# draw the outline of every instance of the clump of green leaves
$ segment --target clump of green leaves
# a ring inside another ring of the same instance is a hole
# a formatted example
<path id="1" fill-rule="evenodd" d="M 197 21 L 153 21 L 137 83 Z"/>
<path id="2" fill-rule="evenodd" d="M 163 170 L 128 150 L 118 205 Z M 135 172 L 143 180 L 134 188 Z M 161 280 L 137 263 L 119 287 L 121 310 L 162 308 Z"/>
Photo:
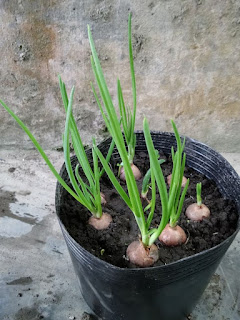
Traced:
<path id="1" fill-rule="evenodd" d="M 129 14 L 128 29 L 129 53 L 130 66 L 132 83 L 133 105 L 133 110 L 125 104 L 121 85 L 120 80 L 117 81 L 118 101 L 120 113 L 121 118 L 120 121 L 122 125 L 124 136 L 125 141 L 127 145 L 127 154 L 128 160 L 132 168 L 135 177 L 138 181 L 141 177 L 141 174 L 139 170 L 133 163 L 134 155 L 135 155 L 136 137 L 134 130 L 135 126 L 136 114 L 136 87 L 134 67 L 132 48 L 131 31 L 131 13 Z M 94 95 L 97 103 L 99 107 L 109 132 L 113 137 L 114 131 L 114 124 L 112 118 L 109 114 L 109 110 L 105 105 L 112 106 L 111 96 L 110 95 L 102 72 L 100 64 L 92 37 L 90 28 L 88 25 L 88 34 L 90 45 L 92 52 L 91 62 L 93 71 L 98 85 L 101 97 L 106 109 L 106 114 L 104 111 L 93 84 L 91 84 Z M 126 180 L 124 167 L 123 162 L 119 166 L 119 174 L 122 179 Z"/>
<path id="2" fill-rule="evenodd" d="M 160 164 L 156 151 L 154 147 L 150 132 L 148 123 L 146 119 L 144 119 L 144 135 L 149 156 L 150 160 L 151 175 L 152 195 L 151 208 L 150 217 L 152 214 L 152 208 L 155 207 L 156 191 L 154 185 L 156 181 L 160 196 L 162 209 L 162 218 L 159 227 L 155 230 L 151 236 L 150 243 L 152 243 L 158 238 L 168 222 L 169 220 L 172 227 L 176 225 L 181 213 L 183 204 L 189 183 L 189 179 L 182 192 L 181 191 L 181 184 L 183 173 L 185 167 L 185 163 L 186 155 L 182 157 L 185 142 L 181 145 L 181 140 L 178 131 L 174 122 L 172 120 L 172 124 L 174 131 L 177 143 L 177 148 L 176 153 L 172 149 L 173 161 L 173 165 L 172 178 L 171 185 L 168 191 Z"/>
<path id="3" fill-rule="evenodd" d="M 157 153 L 154 147 L 152 140 L 148 123 L 146 119 L 144 119 L 144 134 L 150 160 L 150 167 L 152 192 L 151 207 L 150 213 L 146 216 L 145 216 L 137 186 L 135 179 L 131 175 L 131 168 L 126 165 L 128 196 L 114 175 L 109 165 L 95 144 L 95 150 L 109 178 L 117 191 L 133 213 L 141 233 L 141 240 L 145 246 L 151 246 L 159 236 L 171 218 L 176 222 L 180 215 L 189 181 L 180 196 L 179 193 L 179 184 L 181 186 L 181 177 L 180 173 L 182 168 L 182 164 L 179 160 L 179 150 L 176 151 L 176 157 L 173 166 L 175 170 L 174 171 L 172 186 L 168 192 L 164 177 L 161 168 Z M 156 198 L 156 183 L 158 188 L 162 206 L 162 217 L 158 228 L 151 228 L 151 224 L 155 210 Z M 124 150 L 124 140 L 120 142 L 116 143 L 117 149 Z M 180 139 L 174 122 L 172 122 L 175 131 L 176 139 Z M 123 158 L 125 163 L 127 156 L 126 148 L 125 151 L 120 151 L 124 156 Z M 119 130 L 120 132 L 120 126 L 118 123 Z"/>
<path id="4" fill-rule="evenodd" d="M 129 160 L 129 154 L 126 148 L 123 134 L 121 128 L 114 105 L 107 86 L 91 33 L 90 27 L 88 27 L 88 34 L 92 55 L 91 59 L 92 67 L 98 87 L 102 102 L 100 100 L 93 85 L 92 86 L 95 97 L 104 119 L 107 127 L 116 144 L 125 172 L 128 195 L 124 190 L 113 173 L 109 165 L 96 145 L 94 147 L 97 154 L 109 178 L 117 191 L 133 213 L 141 233 L 141 240 L 145 246 L 151 246 L 159 236 L 162 231 L 170 219 L 172 224 L 176 223 L 179 217 L 186 192 L 188 183 L 181 195 L 181 184 L 179 184 L 184 170 L 185 162 L 185 156 L 182 161 L 182 155 L 184 147 L 184 143 L 182 144 L 174 122 L 172 122 L 177 142 L 177 150 L 175 154 L 172 149 L 173 161 L 173 169 L 171 186 L 168 194 L 166 185 L 159 161 L 158 154 L 154 148 L 150 133 L 149 127 L 146 118 L 144 121 L 144 134 L 149 154 L 151 166 L 151 172 L 147 175 L 151 175 L 152 196 L 151 203 L 151 210 L 147 218 L 145 216 L 139 192 L 131 167 Z M 155 208 L 156 198 L 156 182 L 158 187 L 161 199 L 162 207 L 162 217 L 158 228 L 151 228 L 151 224 Z M 131 76 L 134 81 L 135 88 L 135 77 Z M 132 67 L 132 72 L 134 75 L 134 70 Z M 121 93 L 120 100 L 121 102 Z"/>
<path id="5" fill-rule="evenodd" d="M 85 151 L 81 138 L 79 134 L 75 120 L 72 113 L 72 105 L 71 96 L 69 101 L 65 85 L 62 81 L 60 76 L 59 81 L 62 98 L 64 106 L 66 113 L 66 121 L 64 139 L 63 138 L 65 164 L 71 183 L 76 193 L 83 203 L 82 203 L 96 218 L 100 218 L 102 215 L 101 194 L 100 191 L 100 179 L 105 170 L 99 170 L 98 163 L 98 159 L 94 149 L 92 149 L 93 169 L 92 169 Z M 79 163 L 77 165 L 75 168 L 75 175 L 74 175 L 71 164 L 70 158 L 69 141 L 69 137 L 71 133 L 72 142 L 75 153 Z M 114 141 L 112 141 L 107 156 L 106 161 L 109 161 L 114 147 Z M 84 182 L 79 173 L 80 166 L 82 170 L 88 182 L 89 183 Z"/>
<path id="6" fill-rule="evenodd" d="M 182 143 L 177 129 L 175 123 L 171 120 L 177 143 L 177 149 L 175 153 L 173 146 L 171 149 L 173 166 L 172 173 L 171 183 L 170 185 L 169 194 L 173 193 L 174 195 L 173 199 L 173 204 L 172 209 L 170 213 L 170 226 L 172 227 L 176 226 L 181 213 L 185 197 L 189 184 L 189 179 L 187 179 L 185 186 L 182 191 L 182 181 L 184 173 L 185 166 L 186 160 L 186 153 L 184 153 L 185 141 L 185 137 Z"/>
<path id="7" fill-rule="evenodd" d="M 130 67 L 132 83 L 133 105 L 133 110 L 131 110 L 129 106 L 125 106 L 120 80 L 117 81 L 118 97 L 119 108 L 121 117 L 122 125 L 124 134 L 128 149 L 128 156 L 130 164 L 132 163 L 134 158 L 135 152 L 136 140 L 136 136 L 134 132 L 135 127 L 136 111 L 137 98 L 136 91 L 136 85 L 134 68 L 134 64 L 132 47 L 131 24 L 131 14 L 130 12 L 128 22 L 128 35 L 129 55 Z"/>
<path id="8" fill-rule="evenodd" d="M 72 113 L 72 108 L 74 91 L 74 87 L 72 88 L 69 99 L 67 94 L 65 85 L 59 76 L 60 88 L 63 102 L 66 113 L 66 117 L 65 128 L 63 138 L 63 144 L 65 165 L 68 173 L 68 175 L 74 190 L 71 189 L 61 177 L 58 173 L 42 148 L 30 131 L 26 126 L 8 106 L 4 102 L 0 100 L 1 104 L 9 114 L 10 114 L 29 137 L 49 167 L 52 172 L 59 182 L 73 197 L 90 211 L 96 218 L 100 218 L 102 215 L 102 210 L 100 188 L 100 179 L 104 171 L 99 169 L 98 164 L 98 159 L 94 149 L 92 149 L 93 169 L 92 169 L 87 156 Z M 71 135 L 73 147 L 79 163 L 77 165 L 74 172 L 72 168 L 70 153 L 70 137 Z M 114 143 L 112 140 L 107 156 L 106 161 L 109 161 L 114 147 Z M 86 178 L 87 182 L 84 181 L 79 172 L 80 166 Z"/>
<path id="9" fill-rule="evenodd" d="M 125 145 L 125 141 L 118 118 L 117 114 L 112 101 L 103 73 L 101 66 L 95 47 L 90 28 L 88 25 L 88 34 L 92 55 L 91 59 L 92 67 L 99 90 L 102 102 L 100 100 L 93 85 L 92 86 L 95 97 L 107 127 L 115 143 L 122 161 L 125 173 L 127 186 L 129 195 L 127 195 L 114 175 L 109 165 L 95 144 L 95 150 L 105 170 L 116 189 L 134 214 L 137 223 L 141 232 L 143 242 L 148 245 L 149 236 L 146 227 L 145 218 L 140 197 L 134 175 L 133 174 L 129 160 L 129 155 Z"/>

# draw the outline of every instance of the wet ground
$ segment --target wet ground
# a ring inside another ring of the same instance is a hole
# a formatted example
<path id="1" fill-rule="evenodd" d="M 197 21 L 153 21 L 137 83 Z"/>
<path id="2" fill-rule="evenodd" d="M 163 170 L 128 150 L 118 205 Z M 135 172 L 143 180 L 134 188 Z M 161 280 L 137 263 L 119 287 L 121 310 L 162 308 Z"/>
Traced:
<path id="1" fill-rule="evenodd" d="M 39 319 L 56 320 L 72 320 L 91 319 L 86 314 L 91 312 L 81 296 L 67 249 L 56 218 L 54 205 L 55 179 L 35 150 L 26 151 L 0 150 L 0 284 L 0 320 L 35 320 Z M 239 233 L 234 242 L 228 251 L 197 306 L 188 319 L 194 320 L 240 320 L 240 235 Z M 223 154 L 227 159 L 240 174 L 240 154 Z M 49 155 L 57 169 L 60 169 L 62 162 L 62 152 L 50 151 Z"/>

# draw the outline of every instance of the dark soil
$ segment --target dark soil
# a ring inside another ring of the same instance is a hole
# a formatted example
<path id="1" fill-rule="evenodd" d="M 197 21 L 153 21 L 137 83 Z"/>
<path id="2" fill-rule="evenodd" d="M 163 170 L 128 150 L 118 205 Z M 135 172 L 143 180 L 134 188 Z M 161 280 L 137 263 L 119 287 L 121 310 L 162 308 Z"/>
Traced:
<path id="1" fill-rule="evenodd" d="M 173 247 L 165 247 L 158 241 L 155 242 L 159 249 L 160 259 L 154 266 L 164 265 L 192 255 L 213 247 L 228 238 L 237 228 L 238 215 L 236 206 L 233 201 L 225 199 L 220 193 L 214 181 L 209 180 L 204 176 L 191 168 L 186 167 L 184 175 L 191 180 L 189 186 L 186 196 L 181 217 L 178 224 L 184 229 L 188 237 L 187 243 L 181 246 Z M 62 206 L 60 212 L 60 217 L 63 223 L 70 234 L 81 246 L 97 257 L 119 267 L 126 268 L 136 267 L 127 260 L 125 254 L 128 245 L 139 237 L 139 231 L 133 215 L 124 202 L 115 190 L 106 176 L 102 176 L 101 191 L 105 194 L 107 201 L 107 205 L 103 207 L 103 211 L 112 215 L 113 221 L 107 230 L 97 231 L 87 224 L 90 214 L 88 210 L 83 207 L 64 190 L 62 200 Z M 209 207 L 211 214 L 209 219 L 205 219 L 201 222 L 192 222 L 187 219 L 184 213 L 189 204 L 196 202 L 196 183 L 202 182 L 202 198 L 204 203 Z M 139 167 L 140 171 L 144 174 L 149 167 L 148 155 L 142 152 L 135 157 L 134 163 Z M 152 227 L 156 227 L 159 223 L 161 215 L 161 208 L 159 195 L 157 195 L 157 200 L 155 214 L 152 223 Z M 166 162 L 161 165 L 165 178 L 171 173 L 172 167 L 171 159 L 161 155 L 161 158 L 165 158 Z M 140 191 L 142 183 L 141 179 L 138 183 Z M 117 176 L 117 166 L 114 170 Z M 125 188 L 125 182 L 120 184 Z M 143 203 L 144 208 L 148 203 Z"/>

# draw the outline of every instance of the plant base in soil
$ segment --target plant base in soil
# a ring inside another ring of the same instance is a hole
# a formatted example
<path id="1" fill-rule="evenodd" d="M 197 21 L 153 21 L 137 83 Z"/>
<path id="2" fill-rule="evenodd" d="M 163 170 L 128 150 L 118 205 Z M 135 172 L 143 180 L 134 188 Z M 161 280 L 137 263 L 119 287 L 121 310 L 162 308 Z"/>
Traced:
<path id="1" fill-rule="evenodd" d="M 164 265 L 195 254 L 215 246 L 223 241 L 233 234 L 237 227 L 238 216 L 236 206 L 232 200 L 225 199 L 218 190 L 214 181 L 208 179 L 204 176 L 191 168 L 186 167 L 184 174 L 186 178 L 190 178 L 190 184 L 186 196 L 181 217 L 178 224 L 184 229 L 187 235 L 187 240 L 185 244 L 175 247 L 167 247 L 161 244 L 158 239 L 155 244 L 159 247 L 159 259 L 153 266 Z M 139 238 L 139 231 L 133 215 L 113 187 L 111 183 L 104 174 L 101 183 L 101 190 L 106 196 L 107 204 L 103 206 L 103 211 L 110 214 L 113 220 L 108 229 L 99 231 L 88 224 L 90 213 L 65 191 L 63 191 L 62 204 L 60 214 L 60 218 L 71 236 L 84 248 L 97 257 L 107 262 L 122 268 L 136 268 L 136 266 L 130 263 L 126 258 L 126 251 L 129 244 Z M 202 182 L 202 197 L 203 201 L 209 208 L 211 212 L 211 216 L 203 221 L 189 221 L 185 215 L 186 207 L 195 202 L 196 202 L 196 183 Z M 148 156 L 144 151 L 135 156 L 134 162 L 138 167 L 144 176 L 149 167 L 149 163 Z M 171 157 L 167 158 L 161 153 L 160 158 L 165 158 L 166 162 L 161 165 L 165 179 L 171 173 L 172 167 Z M 151 227 L 155 227 L 159 224 L 161 213 L 161 207 L 158 193 L 155 212 Z M 142 179 L 137 182 L 140 192 L 142 183 Z M 114 168 L 116 176 L 118 169 L 117 164 Z M 121 185 L 124 187 L 125 183 L 121 181 Z M 142 202 L 145 207 L 147 202 Z M 151 199 L 151 193 L 149 193 L 149 199 Z"/>

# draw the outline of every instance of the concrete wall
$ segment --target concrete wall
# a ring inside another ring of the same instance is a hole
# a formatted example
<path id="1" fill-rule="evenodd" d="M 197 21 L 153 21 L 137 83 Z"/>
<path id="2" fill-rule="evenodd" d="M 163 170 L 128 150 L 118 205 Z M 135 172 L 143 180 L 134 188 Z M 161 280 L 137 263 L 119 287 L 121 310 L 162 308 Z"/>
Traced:
<path id="1" fill-rule="evenodd" d="M 1 27 L 0 44 L 1 48 L 0 73 L 0 96 L 21 118 L 30 128 L 45 148 L 54 148 L 61 145 L 65 117 L 59 93 L 57 75 L 60 73 L 69 90 L 74 83 L 76 88 L 74 111 L 81 134 L 85 143 L 89 143 L 93 134 L 100 140 L 104 135 L 104 124 L 90 88 L 90 82 L 93 78 L 89 59 L 90 51 L 87 36 L 87 24 L 91 25 L 97 48 L 110 89 L 116 103 L 116 78 L 121 78 L 125 99 L 131 104 L 130 74 L 128 60 L 127 29 L 127 19 L 129 10 L 133 11 L 133 39 L 138 99 L 137 129 L 141 129 L 144 114 L 149 118 L 151 128 L 157 130 L 171 130 L 169 119 L 175 119 L 181 133 L 203 141 L 219 151 L 231 152 L 240 151 L 239 137 L 240 121 L 240 0 L 220 0 L 216 1 L 198 0 L 146 0 L 142 1 L 132 0 L 71 0 L 67 1 L 51 0 L 0 0 Z M 8 148 L 13 147 L 32 148 L 31 143 L 6 112 L 0 108 L 0 135 L 1 147 Z"/>

